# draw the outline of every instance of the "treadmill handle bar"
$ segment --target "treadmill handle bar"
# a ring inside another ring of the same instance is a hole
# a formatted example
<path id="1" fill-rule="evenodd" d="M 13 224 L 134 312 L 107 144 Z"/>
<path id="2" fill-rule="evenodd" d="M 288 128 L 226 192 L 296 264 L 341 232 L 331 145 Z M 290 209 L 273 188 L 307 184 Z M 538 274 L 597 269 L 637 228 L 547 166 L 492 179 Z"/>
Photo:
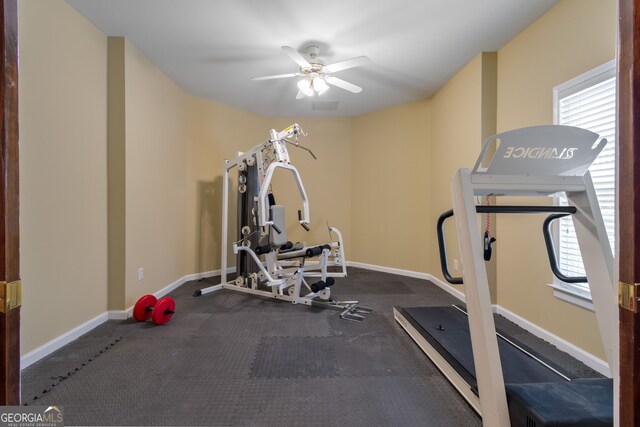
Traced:
<path id="1" fill-rule="evenodd" d="M 441 214 L 437 222 L 437 234 L 441 269 L 444 277 L 449 283 L 454 284 L 463 284 L 463 277 L 453 277 L 449 271 L 448 262 L 444 232 L 444 224 L 446 219 L 454 215 L 453 210 L 451 209 Z"/>
<path id="2" fill-rule="evenodd" d="M 558 206 L 554 207 L 536 206 L 477 206 L 477 213 L 532 213 L 555 212 L 562 212 L 555 214 L 549 215 L 545 220 L 543 224 L 543 233 L 551 269 L 554 275 L 560 280 L 567 283 L 587 283 L 587 278 L 583 276 L 566 276 L 559 269 L 553 240 L 551 232 L 551 225 L 553 221 L 576 212 L 576 207 L 562 207 Z M 463 277 L 453 277 L 449 271 L 444 232 L 444 224 L 446 220 L 454 215 L 452 208 L 439 216 L 437 223 L 437 234 L 441 269 L 444 277 L 450 284 L 463 284 Z"/>
<path id="3" fill-rule="evenodd" d="M 567 276 L 562 273 L 559 268 L 555 251 L 555 247 L 552 236 L 551 229 L 551 225 L 553 221 L 569 215 L 570 214 L 553 214 L 555 215 L 550 215 L 543 221 L 543 232 L 548 256 L 552 272 L 561 281 L 568 283 L 587 283 L 587 277 L 583 276 Z"/>

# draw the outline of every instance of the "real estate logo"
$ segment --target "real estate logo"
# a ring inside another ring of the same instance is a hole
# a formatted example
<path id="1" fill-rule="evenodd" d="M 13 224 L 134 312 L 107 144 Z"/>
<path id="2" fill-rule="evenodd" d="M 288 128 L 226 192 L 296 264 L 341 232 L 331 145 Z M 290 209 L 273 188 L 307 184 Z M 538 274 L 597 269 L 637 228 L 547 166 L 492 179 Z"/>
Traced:
<path id="1" fill-rule="evenodd" d="M 60 427 L 64 426 L 64 421 L 63 406 L 5 406 L 0 408 L 0 427 Z"/>

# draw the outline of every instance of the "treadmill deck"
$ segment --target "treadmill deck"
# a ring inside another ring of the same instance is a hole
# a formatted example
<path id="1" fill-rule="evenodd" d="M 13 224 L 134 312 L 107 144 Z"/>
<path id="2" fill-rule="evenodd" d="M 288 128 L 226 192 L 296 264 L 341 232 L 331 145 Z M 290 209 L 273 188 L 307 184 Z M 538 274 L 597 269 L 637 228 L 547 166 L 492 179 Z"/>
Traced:
<path id="1" fill-rule="evenodd" d="M 498 346 L 501 358 L 512 427 L 523 426 L 608 426 L 613 425 L 613 382 L 610 378 L 594 379 L 580 379 L 525 345 L 515 340 L 498 330 Z M 416 307 L 406 308 L 394 307 L 395 318 L 400 324 L 477 412 L 481 415 L 467 315 L 459 307 Z"/>

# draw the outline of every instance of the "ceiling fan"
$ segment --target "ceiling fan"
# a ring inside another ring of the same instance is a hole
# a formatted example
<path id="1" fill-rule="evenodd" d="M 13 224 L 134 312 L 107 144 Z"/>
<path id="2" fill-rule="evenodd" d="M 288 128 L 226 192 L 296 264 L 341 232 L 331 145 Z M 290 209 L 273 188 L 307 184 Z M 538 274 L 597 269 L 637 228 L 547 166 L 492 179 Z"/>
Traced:
<path id="1" fill-rule="evenodd" d="M 319 47 L 315 45 L 307 46 L 306 52 L 309 57 L 309 61 L 291 46 L 282 46 L 282 50 L 294 60 L 300 67 L 300 71 L 296 73 L 292 73 L 251 78 L 255 81 L 296 77 L 303 77 L 297 84 L 299 90 L 295 99 L 301 99 L 307 96 L 321 95 L 329 89 L 329 85 L 338 87 L 353 93 L 360 93 L 363 88 L 336 77 L 330 74 L 340 71 L 364 65 L 370 62 L 368 57 L 362 56 L 327 65 L 317 58 L 319 51 Z"/>

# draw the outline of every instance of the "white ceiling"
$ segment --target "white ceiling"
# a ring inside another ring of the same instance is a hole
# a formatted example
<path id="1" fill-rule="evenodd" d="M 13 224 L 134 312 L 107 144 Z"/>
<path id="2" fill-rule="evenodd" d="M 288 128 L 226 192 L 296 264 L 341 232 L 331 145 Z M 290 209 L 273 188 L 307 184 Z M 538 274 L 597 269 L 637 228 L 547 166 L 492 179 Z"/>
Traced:
<path id="1" fill-rule="evenodd" d="M 181 87 L 192 94 L 267 116 L 352 116 L 429 97 L 480 51 L 496 51 L 555 4 L 558 0 L 324 0 L 315 2 L 295 0 L 68 0 L 66 1 L 109 36 L 124 36 Z M 280 48 L 288 44 L 302 52 L 312 42 L 320 47 L 319 59 L 331 63 L 362 55 L 368 56 L 371 61 L 368 65 L 338 72 L 336 76 L 362 87 L 361 94 L 355 94 L 333 87 L 320 97 L 295 100 L 297 78 L 251 82 L 251 77 L 297 72 L 299 68 Z M 336 111 L 317 111 L 312 109 L 312 101 L 339 101 Z"/>

